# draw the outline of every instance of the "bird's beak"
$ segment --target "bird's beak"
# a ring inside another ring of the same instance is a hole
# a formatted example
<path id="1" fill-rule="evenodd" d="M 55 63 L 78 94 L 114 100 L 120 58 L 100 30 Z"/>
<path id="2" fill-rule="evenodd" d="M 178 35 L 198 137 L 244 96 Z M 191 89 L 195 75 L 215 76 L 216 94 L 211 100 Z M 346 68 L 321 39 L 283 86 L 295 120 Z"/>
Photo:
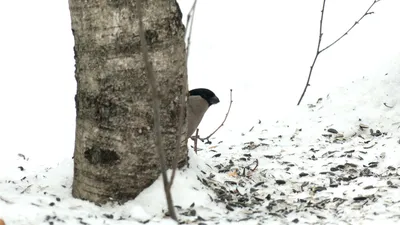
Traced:
<path id="1" fill-rule="evenodd" d="M 210 101 L 211 104 L 216 104 L 220 102 L 219 98 L 215 96 L 211 98 Z"/>

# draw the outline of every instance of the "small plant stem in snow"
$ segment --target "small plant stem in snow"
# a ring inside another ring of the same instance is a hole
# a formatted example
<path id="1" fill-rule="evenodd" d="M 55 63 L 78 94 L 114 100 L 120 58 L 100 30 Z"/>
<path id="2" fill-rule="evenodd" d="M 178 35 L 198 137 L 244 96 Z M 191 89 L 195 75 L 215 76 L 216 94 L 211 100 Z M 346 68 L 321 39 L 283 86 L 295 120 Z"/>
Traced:
<path id="1" fill-rule="evenodd" d="M 201 138 L 197 136 L 195 137 L 201 140 L 203 143 L 205 139 L 206 140 L 209 142 L 209 138 L 217 132 L 224 124 L 229 114 L 231 108 L 232 102 L 233 104 L 232 95 L 232 89 L 230 89 L 230 102 L 228 110 L 225 117 L 223 121 L 220 125 L 220 126 L 216 128 L 216 130 L 206 137 L 205 138 Z"/>

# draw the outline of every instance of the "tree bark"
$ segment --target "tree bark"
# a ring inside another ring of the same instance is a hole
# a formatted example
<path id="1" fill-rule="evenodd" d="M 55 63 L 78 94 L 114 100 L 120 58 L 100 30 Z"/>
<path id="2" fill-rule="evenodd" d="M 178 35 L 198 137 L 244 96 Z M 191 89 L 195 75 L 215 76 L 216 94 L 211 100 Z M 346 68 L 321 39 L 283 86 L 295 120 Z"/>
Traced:
<path id="1" fill-rule="evenodd" d="M 156 151 L 153 124 L 152 100 L 149 86 L 145 72 L 145 66 L 141 55 L 138 19 L 135 0 L 103 0 L 93 1 L 69 0 L 70 9 L 75 45 L 74 49 L 76 64 L 75 76 L 77 81 L 76 110 L 76 134 L 74 160 L 73 196 L 101 204 L 111 200 L 122 202 L 135 198 L 142 190 L 152 184 L 158 177 L 160 173 L 159 157 Z M 179 167 L 185 166 L 187 159 L 187 151 L 186 134 L 187 130 L 186 107 L 180 148 L 176 150 L 176 135 L 179 117 L 179 97 L 182 91 L 186 74 L 184 31 L 181 12 L 175 0 L 143 0 L 143 18 L 145 34 L 149 50 L 150 61 L 153 65 L 161 101 L 161 120 L 163 148 L 167 155 L 167 165 L 171 165 L 173 157 L 178 157 Z"/>

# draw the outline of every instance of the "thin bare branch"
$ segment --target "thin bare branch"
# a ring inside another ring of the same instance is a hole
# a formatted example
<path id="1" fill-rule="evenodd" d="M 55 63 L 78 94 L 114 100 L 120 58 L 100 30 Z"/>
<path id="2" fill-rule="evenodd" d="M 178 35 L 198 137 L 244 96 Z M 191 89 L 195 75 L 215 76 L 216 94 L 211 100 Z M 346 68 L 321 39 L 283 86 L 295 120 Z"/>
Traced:
<path id="1" fill-rule="evenodd" d="M 191 39 L 192 30 L 194 18 L 197 2 L 197 0 L 195 0 L 187 16 L 186 26 L 185 33 L 185 37 L 184 35 L 185 39 L 187 34 L 188 34 L 187 40 L 186 53 L 186 62 L 188 62 L 189 51 L 190 47 Z M 190 22 L 190 26 L 189 24 Z"/>
<path id="2" fill-rule="evenodd" d="M 310 68 L 310 69 L 306 84 L 303 91 L 301 96 L 297 104 L 299 106 L 301 102 L 307 90 L 307 89 L 310 85 L 310 80 L 312 73 L 314 67 L 318 57 L 320 54 L 335 44 L 350 32 L 364 17 L 368 15 L 373 14 L 373 12 L 370 12 L 371 8 L 378 2 L 381 0 L 374 0 L 373 2 L 367 10 L 346 32 L 333 42 L 324 48 L 320 50 L 320 48 L 323 32 L 322 34 L 323 15 L 324 17 L 325 1 L 327 0 L 324 0 L 321 12 L 320 26 L 319 37 L 316 55 Z"/>
<path id="3" fill-rule="evenodd" d="M 188 34 L 188 42 L 186 48 L 185 62 L 186 74 L 184 75 L 182 92 L 180 97 L 180 101 L 178 125 L 176 141 L 177 142 L 176 147 L 176 152 L 173 159 L 172 164 L 172 173 L 170 179 L 169 186 L 170 190 L 172 186 L 175 178 L 178 162 L 178 159 L 177 154 L 179 151 L 180 146 L 181 142 L 182 129 L 184 116 L 184 104 L 186 104 L 185 100 L 188 95 L 187 86 L 187 78 L 188 70 L 187 72 L 188 65 L 189 51 L 190 39 L 192 31 L 194 15 L 197 0 L 195 0 L 190 11 L 187 16 L 187 18 L 184 37 L 186 38 L 187 32 Z M 189 24 L 190 22 L 190 26 L 189 28 Z"/>
<path id="4" fill-rule="evenodd" d="M 198 133 L 199 133 L 199 129 L 196 129 L 195 137 L 194 142 L 194 150 L 197 155 L 197 150 L 198 136 L 199 138 Z"/>
<path id="5" fill-rule="evenodd" d="M 370 12 L 371 8 L 378 2 L 381 0 L 374 0 L 374 1 L 367 10 L 353 25 L 341 36 L 333 42 L 321 50 L 320 49 L 320 53 L 321 53 L 327 49 L 329 48 L 340 40 L 350 32 L 364 17 L 368 15 L 373 14 L 373 12 Z"/>
<path id="6" fill-rule="evenodd" d="M 304 96 L 309 85 L 310 80 L 314 66 L 318 57 L 320 53 L 320 46 L 322 38 L 323 33 L 322 32 L 323 20 L 325 5 L 326 0 L 324 0 L 323 3 L 321 12 L 320 25 L 319 33 L 319 37 L 316 54 L 312 64 L 310 68 L 310 69 L 307 81 L 305 87 L 299 100 L 297 104 L 297 105 L 301 105 L 300 104 Z"/>
<path id="7" fill-rule="evenodd" d="M 183 80 L 183 85 L 182 92 L 180 98 L 179 104 L 180 104 L 179 110 L 178 127 L 177 131 L 176 144 L 175 153 L 172 162 L 172 172 L 169 183 L 169 188 L 170 190 L 173 184 L 176 172 L 178 165 L 178 155 L 177 155 L 181 146 L 182 128 L 183 127 L 184 111 L 185 99 L 187 95 L 187 76 L 185 73 Z"/>
<path id="8" fill-rule="evenodd" d="M 154 130 L 156 145 L 156 149 L 159 155 L 161 168 L 162 177 L 164 185 L 164 191 L 165 191 L 168 208 L 169 216 L 176 221 L 178 221 L 173 204 L 170 188 L 166 171 L 167 171 L 166 155 L 162 148 L 162 144 L 160 116 L 160 99 L 159 94 L 157 91 L 157 86 L 155 77 L 152 65 L 149 60 L 149 56 L 146 39 L 145 39 L 143 23 L 142 6 L 142 0 L 137 0 L 137 11 L 139 19 L 139 31 L 140 35 L 141 49 L 146 70 L 146 74 L 148 79 L 149 84 L 151 88 L 153 104 L 154 120 Z"/>
<path id="9" fill-rule="evenodd" d="M 232 102 L 233 104 L 232 95 L 232 89 L 230 89 L 230 102 L 228 110 L 225 117 L 223 121 L 220 125 L 216 130 L 206 137 L 205 138 L 201 138 L 197 136 L 195 136 L 199 138 L 198 139 L 200 139 L 203 143 L 205 139 L 206 140 L 209 142 L 209 138 L 213 137 L 211 136 L 213 135 L 223 126 L 229 114 L 231 108 Z M 198 138 L 194 139 L 196 140 Z"/>

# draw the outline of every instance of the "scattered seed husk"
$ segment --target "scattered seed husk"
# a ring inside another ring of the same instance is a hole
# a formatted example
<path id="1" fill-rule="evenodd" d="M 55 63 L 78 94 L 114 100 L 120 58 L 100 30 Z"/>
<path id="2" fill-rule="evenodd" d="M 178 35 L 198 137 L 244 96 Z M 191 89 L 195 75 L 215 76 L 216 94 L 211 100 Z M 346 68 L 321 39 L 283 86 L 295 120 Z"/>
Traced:
<path id="1" fill-rule="evenodd" d="M 336 134 L 336 138 L 335 136 L 336 139 L 340 139 L 344 138 L 344 134 L 340 133 Z"/>
<path id="2" fill-rule="evenodd" d="M 319 215 L 317 215 L 317 218 L 320 219 L 326 219 L 326 217 Z"/>
<path id="3" fill-rule="evenodd" d="M 369 185 L 363 188 L 364 189 L 366 190 L 376 188 L 372 185 Z"/>
<path id="4" fill-rule="evenodd" d="M 379 130 L 375 130 L 377 131 L 374 133 L 374 136 L 381 136 L 382 134 L 383 133 Z"/>
<path id="5" fill-rule="evenodd" d="M 360 176 L 368 176 L 366 177 L 371 176 L 372 176 L 372 172 L 369 170 L 371 169 L 365 168 L 362 170 L 361 169 Z"/>
<path id="6" fill-rule="evenodd" d="M 340 185 L 337 183 L 333 183 L 329 185 L 329 187 L 334 188 L 338 187 Z"/>
<path id="7" fill-rule="evenodd" d="M 392 166 L 388 166 L 387 169 L 392 171 L 396 170 L 396 168 Z"/>
<path id="8" fill-rule="evenodd" d="M 335 176 L 335 173 L 328 171 L 324 171 L 322 172 L 319 173 L 324 175 L 327 174 L 333 176 Z"/>
<path id="9" fill-rule="evenodd" d="M 351 163 L 345 163 L 345 167 L 350 167 L 357 168 L 358 166 L 358 165 Z"/>
<path id="10" fill-rule="evenodd" d="M 336 134 L 339 132 L 337 130 L 333 128 L 330 128 L 326 131 L 330 133 Z"/>
<path id="11" fill-rule="evenodd" d="M 103 214 L 103 216 L 109 219 L 113 219 L 114 217 L 114 215 L 112 214 Z"/>
<path id="12" fill-rule="evenodd" d="M 225 181 L 226 184 L 233 185 L 237 185 L 237 182 L 233 181 Z"/>
<path id="13" fill-rule="evenodd" d="M 366 149 L 369 149 L 374 147 L 377 143 L 376 141 L 375 143 L 369 146 L 365 146 L 362 148 Z"/>
<path id="14" fill-rule="evenodd" d="M 197 216 L 196 222 L 197 221 L 205 221 L 205 219 L 200 216 Z M 203 224 L 201 225 L 207 225 L 204 223 L 199 223 L 199 225 Z"/>
<path id="15" fill-rule="evenodd" d="M 196 210 L 192 209 L 189 211 L 189 216 L 196 216 L 197 212 L 196 214 Z"/>
<path id="16" fill-rule="evenodd" d="M 221 153 L 218 153 L 214 155 L 213 154 L 212 158 L 220 157 L 221 155 Z"/>
<path id="17" fill-rule="evenodd" d="M 356 201 L 362 201 L 368 199 L 367 197 L 363 196 L 357 196 L 359 197 L 354 197 L 353 200 Z"/>
<path id="18" fill-rule="evenodd" d="M 342 177 L 337 180 L 347 181 L 345 182 L 347 182 L 357 178 L 356 176 L 350 176 L 352 175 L 346 177 Z"/>
<path id="19" fill-rule="evenodd" d="M 371 168 L 377 167 L 378 163 L 379 162 L 370 162 L 369 164 L 368 162 L 368 166 Z"/>
<path id="20" fill-rule="evenodd" d="M 313 188 L 313 192 L 320 192 L 328 189 L 325 188 L 327 187 L 320 186 L 315 187 Z"/>
<path id="21" fill-rule="evenodd" d="M 279 186 L 280 185 L 286 184 L 286 181 L 282 180 L 276 180 L 276 182 Z"/>
<path id="22" fill-rule="evenodd" d="M 256 187 L 257 187 L 265 183 L 262 181 L 257 183 L 253 186 Z"/>
<path id="23" fill-rule="evenodd" d="M 228 209 L 230 211 L 234 211 L 234 208 L 232 207 L 228 204 L 227 206 L 226 204 L 226 209 Z"/>
<path id="24" fill-rule="evenodd" d="M 337 167 L 332 167 L 331 166 L 330 171 L 334 172 L 339 170 L 339 168 Z"/>
<path id="25" fill-rule="evenodd" d="M 344 165 L 338 165 L 337 168 L 342 170 L 346 167 Z"/>
<path id="26" fill-rule="evenodd" d="M 304 177 L 310 175 L 308 173 L 302 172 L 298 175 L 301 177 Z"/>

